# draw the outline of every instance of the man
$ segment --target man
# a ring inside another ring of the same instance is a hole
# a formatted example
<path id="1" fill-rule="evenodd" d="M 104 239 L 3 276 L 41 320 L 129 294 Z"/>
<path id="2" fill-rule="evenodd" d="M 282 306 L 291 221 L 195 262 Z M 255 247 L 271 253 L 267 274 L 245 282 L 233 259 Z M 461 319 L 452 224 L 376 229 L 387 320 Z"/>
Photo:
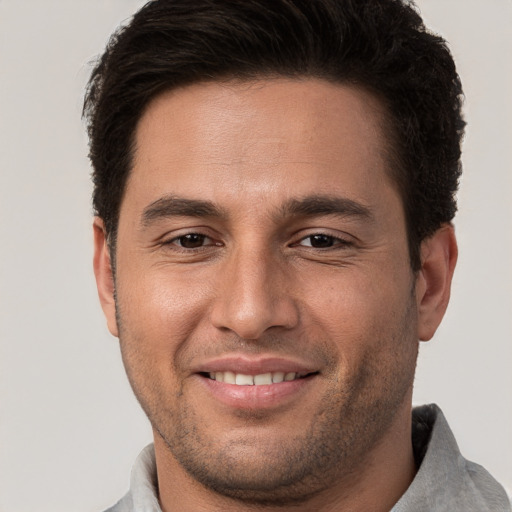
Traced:
<path id="1" fill-rule="evenodd" d="M 432 338 L 446 310 L 457 253 L 453 226 L 463 127 L 460 83 L 444 40 L 427 32 L 413 6 L 394 0 L 194 0 L 149 2 L 112 40 L 93 73 L 85 103 L 94 173 L 95 241 L 94 265 L 100 299 L 111 333 L 118 337 L 129 381 L 154 430 L 154 444 L 143 451 L 133 468 L 131 490 L 111 511 L 239 511 L 250 510 L 343 511 L 510 511 L 505 492 L 484 469 L 463 459 L 441 412 L 433 405 L 410 411 L 418 342 Z"/>

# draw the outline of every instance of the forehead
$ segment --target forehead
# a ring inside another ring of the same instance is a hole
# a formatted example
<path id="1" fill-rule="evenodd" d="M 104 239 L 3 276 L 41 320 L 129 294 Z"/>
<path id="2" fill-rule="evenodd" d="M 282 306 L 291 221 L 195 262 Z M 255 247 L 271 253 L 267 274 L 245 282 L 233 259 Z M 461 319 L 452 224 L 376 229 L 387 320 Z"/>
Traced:
<path id="1" fill-rule="evenodd" d="M 378 195 L 381 188 L 389 186 L 386 169 L 386 144 L 383 132 L 384 109 L 377 99 L 364 90 L 315 79 L 305 80 L 276 79 L 247 82 L 215 82 L 196 84 L 164 93 L 151 102 L 141 118 L 136 129 L 134 162 L 125 193 L 142 208 L 150 201 L 164 195 L 194 196 L 226 201 L 238 199 L 276 201 L 318 193 L 339 193 L 364 202 L 363 194 Z"/>

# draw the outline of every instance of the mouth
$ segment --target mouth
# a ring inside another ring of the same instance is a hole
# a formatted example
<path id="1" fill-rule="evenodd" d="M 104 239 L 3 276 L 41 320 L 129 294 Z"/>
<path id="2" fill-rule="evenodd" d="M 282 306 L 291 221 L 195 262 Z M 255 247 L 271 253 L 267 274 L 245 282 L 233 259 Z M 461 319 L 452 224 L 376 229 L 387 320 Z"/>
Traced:
<path id="1" fill-rule="evenodd" d="M 267 386 L 275 384 L 279 384 L 285 382 L 290 382 L 306 378 L 317 374 L 319 372 L 289 372 L 279 371 L 263 373 L 254 375 L 242 373 L 238 373 L 231 371 L 216 371 L 214 372 L 201 372 L 200 375 L 211 380 L 228 384 L 239 386 Z"/>
<path id="2" fill-rule="evenodd" d="M 248 411 L 281 410 L 293 404 L 300 404 L 307 394 L 317 389 L 318 378 L 321 373 L 319 369 L 297 361 L 279 358 L 267 358 L 253 359 L 242 357 L 234 356 L 212 360 L 196 370 L 195 374 L 202 388 L 208 396 L 208 401 L 213 400 L 228 407 L 227 411 L 244 410 Z"/>
<path id="3" fill-rule="evenodd" d="M 292 404 L 298 404 L 311 392 L 315 392 L 320 381 L 321 365 L 312 361 L 302 361 L 292 357 L 275 357 L 271 355 L 255 357 L 249 357 L 238 354 L 229 354 L 206 361 L 194 369 L 195 381 L 206 394 L 208 401 L 214 401 L 228 407 L 224 410 L 282 410 Z"/>

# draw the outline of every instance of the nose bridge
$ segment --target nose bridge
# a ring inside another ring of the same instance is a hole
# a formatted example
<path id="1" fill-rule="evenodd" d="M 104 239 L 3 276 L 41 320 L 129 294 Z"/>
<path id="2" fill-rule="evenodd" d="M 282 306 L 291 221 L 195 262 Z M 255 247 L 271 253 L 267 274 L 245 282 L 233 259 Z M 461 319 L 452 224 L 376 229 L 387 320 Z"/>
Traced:
<path id="1" fill-rule="evenodd" d="M 241 339 L 257 339 L 268 329 L 274 327 L 291 328 L 297 321 L 298 315 L 287 281 L 286 270 L 280 258 L 264 242 L 253 240 L 237 246 L 233 249 L 225 261 L 219 280 L 219 286 L 216 304 L 214 308 L 212 321 L 217 328 L 228 329 L 236 333 Z"/>

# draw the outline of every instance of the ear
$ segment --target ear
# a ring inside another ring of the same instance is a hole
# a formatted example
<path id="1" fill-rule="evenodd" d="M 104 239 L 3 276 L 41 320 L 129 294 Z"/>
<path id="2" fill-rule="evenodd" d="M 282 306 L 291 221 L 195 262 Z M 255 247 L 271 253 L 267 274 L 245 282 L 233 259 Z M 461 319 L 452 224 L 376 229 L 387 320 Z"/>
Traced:
<path id="1" fill-rule="evenodd" d="M 93 263 L 98 293 L 101 305 L 107 321 L 107 325 L 110 332 L 113 336 L 118 337 L 118 328 L 116 319 L 115 290 L 114 281 L 109 250 L 105 228 L 103 220 L 96 216 L 93 223 L 94 239 L 94 258 Z"/>
<path id="2" fill-rule="evenodd" d="M 422 341 L 427 341 L 432 338 L 440 323 L 446 311 L 449 302 L 452 279 L 457 259 L 457 245 L 453 225 L 445 224 L 430 237 L 421 243 L 421 268 L 416 279 L 416 295 L 418 315 L 418 338 Z"/>

